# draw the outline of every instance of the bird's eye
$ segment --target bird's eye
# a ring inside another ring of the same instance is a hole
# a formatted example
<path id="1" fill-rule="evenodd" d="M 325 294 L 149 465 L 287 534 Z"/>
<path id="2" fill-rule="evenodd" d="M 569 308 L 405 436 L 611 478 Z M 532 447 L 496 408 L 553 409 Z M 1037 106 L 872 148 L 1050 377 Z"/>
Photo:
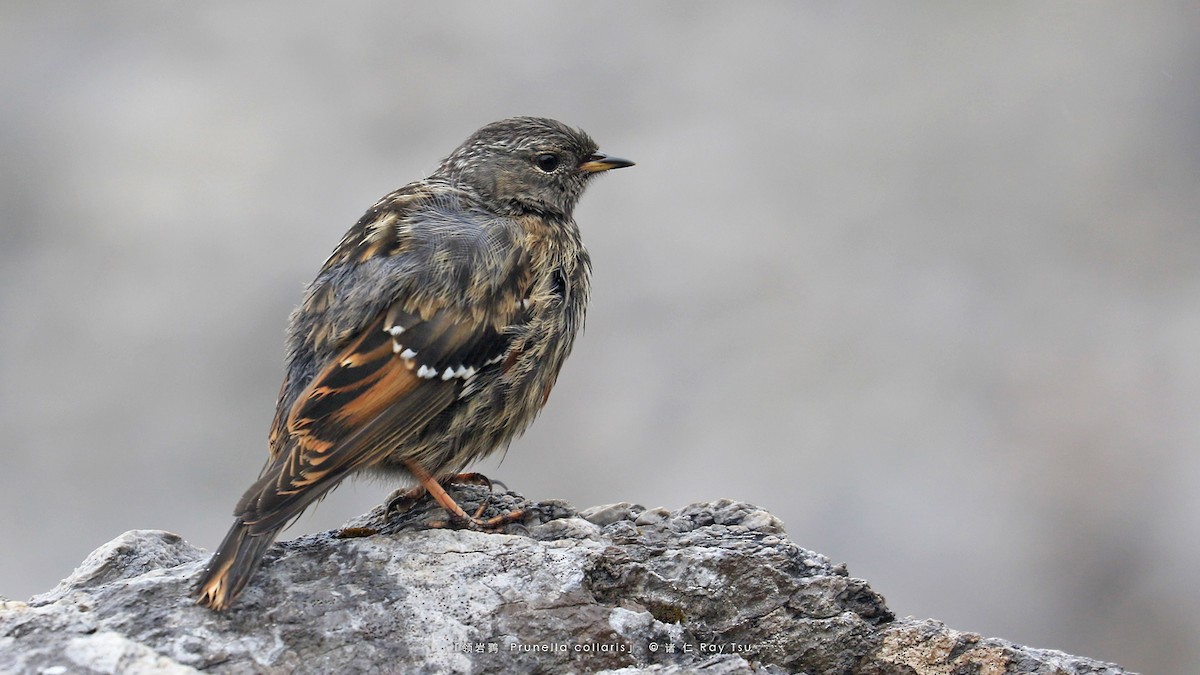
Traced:
<path id="1" fill-rule="evenodd" d="M 557 154 L 549 153 L 544 153 L 534 156 L 534 163 L 538 169 L 546 173 L 550 173 L 557 169 L 560 164 L 560 159 Z"/>

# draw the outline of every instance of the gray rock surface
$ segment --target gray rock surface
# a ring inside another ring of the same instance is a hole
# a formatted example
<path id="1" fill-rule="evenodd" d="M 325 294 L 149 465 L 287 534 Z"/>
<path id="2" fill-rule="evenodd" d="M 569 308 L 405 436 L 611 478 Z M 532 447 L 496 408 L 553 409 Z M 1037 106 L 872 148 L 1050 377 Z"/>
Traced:
<path id="1" fill-rule="evenodd" d="M 450 673 L 788 673 L 1125 673 L 1118 666 L 949 629 L 937 621 L 895 618 L 880 595 L 823 556 L 798 547 L 786 538 L 780 520 L 753 505 L 723 500 L 671 511 L 618 503 L 577 512 L 562 502 L 529 503 L 510 491 L 489 496 L 480 486 L 455 486 L 454 495 L 468 509 L 488 498 L 488 515 L 523 506 L 528 516 L 503 534 L 427 528 L 444 514 L 425 500 L 399 513 L 379 508 L 334 531 L 279 543 L 233 609 L 220 615 L 194 605 L 189 588 L 207 560 L 207 553 L 167 531 L 129 531 L 93 552 L 67 580 L 27 602 L 5 601 L 0 608 L 0 673 L 316 673 L 339 672 Z"/>

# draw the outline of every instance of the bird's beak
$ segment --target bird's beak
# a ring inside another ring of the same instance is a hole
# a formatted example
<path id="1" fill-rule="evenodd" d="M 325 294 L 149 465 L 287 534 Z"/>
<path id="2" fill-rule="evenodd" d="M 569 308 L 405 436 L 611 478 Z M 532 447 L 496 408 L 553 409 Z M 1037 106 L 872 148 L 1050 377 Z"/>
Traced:
<path id="1" fill-rule="evenodd" d="M 580 171 L 591 173 L 601 172 L 613 169 L 633 166 L 635 163 L 629 160 L 613 157 L 600 153 L 595 153 L 586 158 L 579 166 Z"/>

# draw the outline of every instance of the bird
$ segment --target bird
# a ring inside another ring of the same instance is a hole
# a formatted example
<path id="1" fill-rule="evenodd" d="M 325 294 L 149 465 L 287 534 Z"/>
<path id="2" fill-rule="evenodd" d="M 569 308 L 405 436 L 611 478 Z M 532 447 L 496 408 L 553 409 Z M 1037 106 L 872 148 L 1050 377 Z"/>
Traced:
<path id="1" fill-rule="evenodd" d="M 603 172 L 635 164 L 603 153 L 587 133 L 546 117 L 514 117 L 485 125 L 449 154 L 427 178 L 406 185 L 382 197 L 348 230 L 308 287 L 288 323 L 284 377 L 268 439 L 269 455 L 261 473 L 236 504 L 233 524 L 194 587 L 197 604 L 219 611 L 229 608 L 262 564 L 264 554 L 286 526 L 346 478 L 361 471 L 398 477 L 428 492 L 459 526 L 479 528 L 481 521 L 458 506 L 441 485 L 474 461 L 502 448 L 527 429 L 545 404 L 586 317 L 591 262 L 572 212 L 591 180 Z"/>

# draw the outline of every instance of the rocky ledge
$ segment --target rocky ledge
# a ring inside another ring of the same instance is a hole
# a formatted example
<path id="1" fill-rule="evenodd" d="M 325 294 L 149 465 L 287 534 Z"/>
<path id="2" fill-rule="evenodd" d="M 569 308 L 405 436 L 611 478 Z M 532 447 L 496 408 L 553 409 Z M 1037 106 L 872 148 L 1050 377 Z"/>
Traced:
<path id="1" fill-rule="evenodd" d="M 338 530 L 279 543 L 232 610 L 219 614 L 195 605 L 190 591 L 209 554 L 172 533 L 144 530 L 127 532 L 93 552 L 69 578 L 28 602 L 0 603 L 0 673 L 318 673 L 341 672 L 440 673 L 967 673 L 1119 674 L 1120 666 L 951 629 L 936 621 L 894 617 L 879 594 L 840 566 L 787 540 L 780 520 L 752 505 L 724 500 L 669 511 L 620 503 L 578 511 L 561 502 L 529 503 L 511 491 L 490 495 L 478 486 L 455 486 L 453 494 L 465 506 L 489 499 L 489 514 L 524 506 L 528 517 L 504 534 L 427 528 L 442 512 L 424 501 L 401 513 L 378 508 Z"/>

